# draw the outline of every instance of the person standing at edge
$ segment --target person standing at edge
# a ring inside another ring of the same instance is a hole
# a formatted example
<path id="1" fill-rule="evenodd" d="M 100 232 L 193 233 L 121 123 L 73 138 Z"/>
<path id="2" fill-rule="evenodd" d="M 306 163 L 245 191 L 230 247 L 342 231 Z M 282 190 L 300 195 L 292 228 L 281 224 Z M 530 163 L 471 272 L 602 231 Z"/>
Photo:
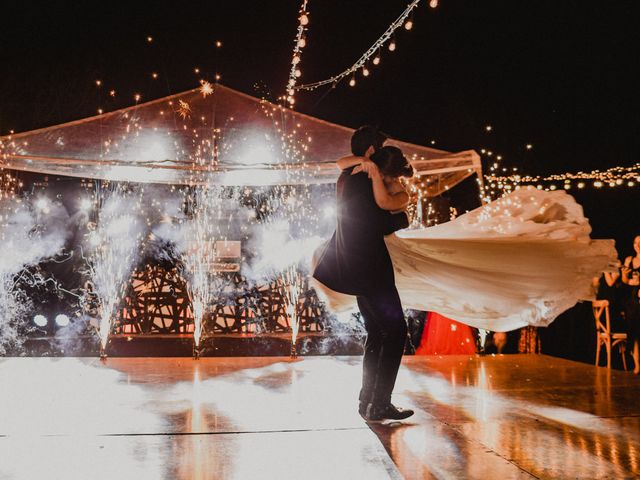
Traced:
<path id="1" fill-rule="evenodd" d="M 363 318 L 367 336 L 364 347 L 362 388 L 359 397 L 359 413 L 366 421 L 401 420 L 413 415 L 413 410 L 397 408 L 390 401 L 404 349 L 407 328 L 399 296 L 395 284 L 393 266 L 383 237 L 408 226 L 408 218 L 404 212 L 394 214 L 379 208 L 374 199 L 372 182 L 366 172 L 353 174 L 354 166 L 342 171 L 336 185 L 337 205 L 337 224 L 335 232 L 320 254 L 313 276 L 317 280 L 332 290 L 357 297 L 357 303 Z M 364 126 L 355 131 L 351 139 L 352 154 L 359 157 L 370 157 L 383 146 L 386 136 L 372 126 Z"/>

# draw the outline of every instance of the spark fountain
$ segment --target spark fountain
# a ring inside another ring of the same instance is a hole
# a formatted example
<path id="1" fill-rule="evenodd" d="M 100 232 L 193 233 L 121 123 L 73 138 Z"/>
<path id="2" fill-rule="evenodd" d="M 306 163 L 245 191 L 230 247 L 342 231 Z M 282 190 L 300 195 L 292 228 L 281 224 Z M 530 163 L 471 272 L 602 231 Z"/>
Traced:
<path id="1" fill-rule="evenodd" d="M 6 354 L 8 348 L 16 348 L 21 345 L 23 338 L 20 325 L 32 309 L 32 302 L 26 292 L 24 287 L 37 288 L 48 282 L 43 276 L 30 271 L 30 267 L 37 265 L 41 261 L 54 256 L 63 248 L 67 233 L 65 227 L 66 213 L 58 203 L 51 202 L 44 196 L 37 198 L 19 195 L 18 191 L 22 185 L 11 175 L 0 170 L 0 238 L 4 252 L 0 259 L 0 355 Z"/>
<path id="2" fill-rule="evenodd" d="M 254 268 L 265 278 L 275 279 L 285 303 L 286 319 L 291 330 L 291 358 L 297 357 L 298 353 L 297 345 L 299 330 L 298 304 L 303 287 L 304 260 L 309 258 L 311 253 L 321 242 L 321 237 L 317 235 L 318 220 L 317 209 L 313 209 L 310 189 L 306 186 L 277 186 L 267 197 L 265 210 L 267 214 L 263 219 L 263 228 L 258 258 Z"/>
<path id="3" fill-rule="evenodd" d="M 97 195 L 102 206 L 97 213 L 97 228 L 89 233 L 88 238 L 90 245 L 94 248 L 90 260 L 90 273 L 99 303 L 98 311 L 99 315 L 98 333 L 100 338 L 100 358 L 106 359 L 106 349 L 114 317 L 125 290 L 141 238 L 142 224 L 139 217 L 140 201 L 124 184 L 114 185 L 98 186 Z"/>
<path id="4" fill-rule="evenodd" d="M 192 218 L 187 222 L 185 234 L 188 239 L 188 246 L 183 255 L 186 270 L 189 277 L 188 289 L 191 303 L 194 322 L 193 342 L 194 341 L 193 355 L 196 360 L 200 357 L 201 351 L 204 320 L 209 306 L 212 302 L 214 293 L 214 277 L 213 264 L 215 260 L 215 245 L 216 233 L 220 232 L 219 225 L 222 220 L 222 205 L 220 188 L 203 186 L 197 186 L 187 197 L 187 205 Z"/>
<path id="5" fill-rule="evenodd" d="M 299 319 L 297 311 L 300 293 L 301 277 L 296 265 L 291 265 L 283 273 L 284 288 L 286 304 L 286 310 L 290 327 L 292 331 L 291 344 L 291 358 L 297 358 L 298 354 L 297 349 L 297 340 L 299 329 Z"/>

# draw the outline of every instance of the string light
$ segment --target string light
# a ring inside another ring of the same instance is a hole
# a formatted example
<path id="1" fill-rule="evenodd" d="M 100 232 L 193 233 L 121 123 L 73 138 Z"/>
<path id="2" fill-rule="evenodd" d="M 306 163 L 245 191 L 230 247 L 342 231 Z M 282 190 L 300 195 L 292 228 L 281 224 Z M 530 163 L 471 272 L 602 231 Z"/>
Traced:
<path id="1" fill-rule="evenodd" d="M 363 76 L 367 77 L 368 75 L 369 77 L 370 71 L 366 68 L 367 67 L 363 68 L 362 72 Z"/>
<path id="2" fill-rule="evenodd" d="M 148 43 L 152 43 L 153 41 L 153 37 L 151 36 L 147 36 L 147 41 Z"/>
<path id="3" fill-rule="evenodd" d="M 349 68 L 338 74 L 324 80 L 295 86 L 297 81 L 289 81 L 288 88 L 296 90 L 313 90 L 321 86 L 329 84 L 335 85 L 339 82 L 347 77 L 351 76 L 359 70 L 364 68 L 367 63 L 372 56 L 377 55 L 373 60 L 373 65 L 378 65 L 380 62 L 379 52 L 381 48 L 389 42 L 388 49 L 393 52 L 396 48 L 396 44 L 392 37 L 395 31 L 403 25 L 408 30 L 412 29 L 413 24 L 412 20 L 407 20 L 421 0 L 413 0 L 394 22 L 390 25 L 380 38 Z M 353 86 L 350 80 L 349 85 Z M 410 25 L 409 29 L 405 26 Z M 306 7 L 306 0 L 304 4 Z"/>
<path id="4" fill-rule="evenodd" d="M 410 18 L 405 24 L 404 26 L 407 31 L 410 31 L 413 27 L 413 22 Z"/>
<path id="5" fill-rule="evenodd" d="M 302 72 L 300 66 L 302 50 L 306 45 L 306 40 L 304 36 L 306 30 L 309 23 L 309 15 L 307 9 L 308 0 L 303 0 L 299 12 L 299 22 L 294 43 L 291 65 L 288 82 L 286 88 L 287 95 L 286 99 L 291 107 L 295 102 L 295 89 L 297 81 L 302 75 Z"/>
<path id="6" fill-rule="evenodd" d="M 575 181 L 577 189 L 584 189 L 589 183 L 596 188 L 601 188 L 606 185 L 611 188 L 622 187 L 626 187 L 631 188 L 636 186 L 640 180 L 640 162 L 628 167 L 617 166 L 609 168 L 603 171 L 595 170 L 588 172 L 579 172 L 575 173 L 571 172 L 546 176 L 530 176 L 514 174 L 504 176 L 496 175 L 494 168 L 486 177 L 488 182 L 493 182 L 497 184 L 510 185 L 512 189 L 521 184 L 537 184 L 541 189 L 545 188 L 544 184 L 549 184 L 549 190 L 553 182 L 563 182 L 565 190 L 571 189 Z"/>
<path id="7" fill-rule="evenodd" d="M 222 42 L 219 40 L 218 39 L 215 43 L 215 45 L 217 48 L 221 48 L 222 46 Z"/>
<path id="8" fill-rule="evenodd" d="M 355 78 L 351 78 L 349 82 L 349 86 L 354 87 L 356 84 L 356 82 Z"/>
<path id="9" fill-rule="evenodd" d="M 437 8 L 438 4 L 438 0 L 430 0 L 429 5 L 432 8 Z"/>

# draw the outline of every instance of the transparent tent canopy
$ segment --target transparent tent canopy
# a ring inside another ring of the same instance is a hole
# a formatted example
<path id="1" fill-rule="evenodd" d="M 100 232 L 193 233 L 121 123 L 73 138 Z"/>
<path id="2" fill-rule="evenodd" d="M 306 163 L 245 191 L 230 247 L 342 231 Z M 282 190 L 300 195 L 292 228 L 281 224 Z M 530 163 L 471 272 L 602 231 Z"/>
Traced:
<path id="1" fill-rule="evenodd" d="M 32 131 L 0 137 L 0 168 L 86 178 L 173 184 L 260 185 L 335 182 L 339 173 L 334 161 L 349 153 L 352 129 L 317 119 L 222 86 L 205 84 L 200 88 L 93 117 Z M 428 175 L 427 187 L 430 195 L 437 195 L 476 172 L 481 178 L 481 165 L 478 155 L 472 151 L 453 153 L 390 139 L 389 143 L 400 147 L 420 175 Z"/>

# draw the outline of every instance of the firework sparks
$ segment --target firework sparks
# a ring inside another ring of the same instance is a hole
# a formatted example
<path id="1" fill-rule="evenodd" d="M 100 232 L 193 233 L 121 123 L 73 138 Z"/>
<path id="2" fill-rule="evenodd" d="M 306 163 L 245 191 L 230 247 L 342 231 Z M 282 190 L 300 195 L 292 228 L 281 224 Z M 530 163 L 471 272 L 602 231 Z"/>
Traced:
<path id="1" fill-rule="evenodd" d="M 49 213 L 45 216 L 30 198 L 18 195 L 16 188 L 21 184 L 8 174 L 0 172 L 3 176 L 0 182 L 0 239 L 4 252 L 0 259 L 0 355 L 4 355 L 8 348 L 16 348 L 21 344 L 23 339 L 20 332 L 24 319 L 31 310 L 33 304 L 25 290 L 28 285 L 30 289 L 46 285 L 47 281 L 42 275 L 32 272 L 31 268 L 42 260 L 54 256 L 62 249 L 67 233 L 64 228 L 63 208 L 58 202 L 48 204 Z"/>
<path id="2" fill-rule="evenodd" d="M 185 267 L 190 278 L 189 290 L 194 320 L 194 341 L 196 348 L 200 347 L 203 331 L 203 326 L 208 307 L 213 302 L 215 274 L 212 267 L 215 259 L 214 249 L 216 234 L 218 229 L 217 218 L 221 217 L 220 191 L 216 188 L 204 187 L 198 187 L 188 199 L 188 201 L 192 216 L 191 221 L 187 223 L 185 235 L 189 238 L 188 248 L 184 255 Z"/>
<path id="3" fill-rule="evenodd" d="M 90 232 L 88 236 L 89 244 L 95 246 L 90 260 L 92 281 L 99 301 L 99 326 L 98 331 L 103 352 L 106 347 L 116 311 L 124 293 L 141 237 L 141 223 L 136 211 L 140 206 L 139 202 L 134 201 L 121 185 L 112 190 L 108 190 L 98 193 L 104 197 L 102 208 L 98 212 L 98 228 L 94 231 Z"/>
<path id="4" fill-rule="evenodd" d="M 214 89 L 211 83 L 207 81 L 202 81 L 201 83 L 200 92 L 203 96 L 205 98 L 209 95 L 213 94 Z"/>
<path id="5" fill-rule="evenodd" d="M 179 105 L 177 111 L 178 115 L 184 120 L 191 116 L 191 109 L 190 104 L 182 100 L 178 100 Z"/>

